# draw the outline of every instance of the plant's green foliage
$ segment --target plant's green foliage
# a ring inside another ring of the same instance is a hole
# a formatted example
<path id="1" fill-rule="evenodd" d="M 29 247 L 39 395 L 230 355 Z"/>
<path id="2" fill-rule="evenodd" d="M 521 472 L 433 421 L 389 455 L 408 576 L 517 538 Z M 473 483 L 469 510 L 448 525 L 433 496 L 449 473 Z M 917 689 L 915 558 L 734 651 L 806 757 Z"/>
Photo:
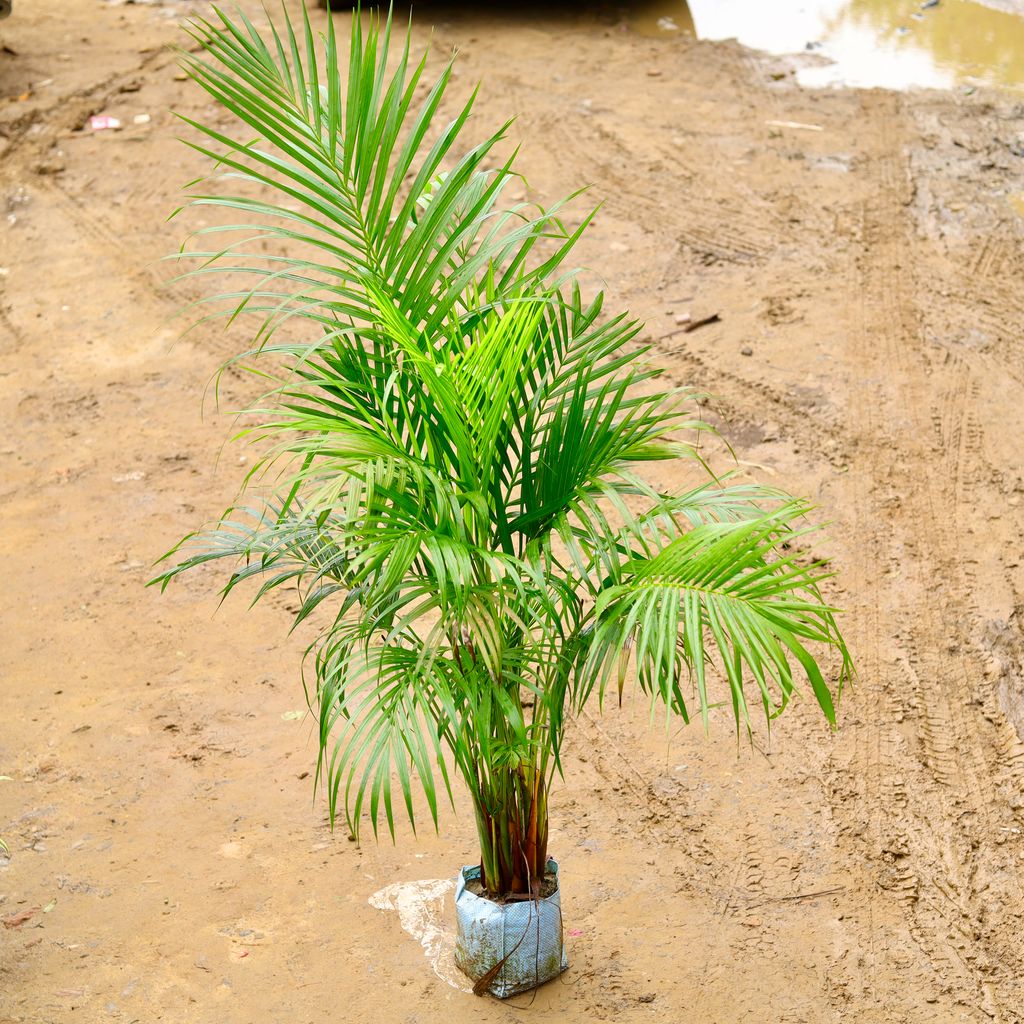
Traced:
<path id="1" fill-rule="evenodd" d="M 764 488 L 731 485 L 712 476 L 698 452 L 693 394 L 660 387 L 628 316 L 603 316 L 601 296 L 585 301 L 567 262 L 581 231 L 565 228 L 557 212 L 504 201 L 516 173 L 502 146 L 507 126 L 471 149 L 461 147 L 473 100 L 444 119 L 450 65 L 428 84 L 425 59 L 413 61 L 408 40 L 392 46 L 392 24 L 354 17 L 346 76 L 330 19 L 324 40 L 286 16 L 267 42 L 241 14 L 234 20 L 216 12 L 192 24 L 199 50 L 182 58 L 188 71 L 249 133 L 245 141 L 190 120 L 226 186 L 198 192 L 190 203 L 229 211 L 238 220 L 203 231 L 239 240 L 178 255 L 195 263 L 192 274 L 225 274 L 237 283 L 207 299 L 226 320 L 257 316 L 252 349 L 237 359 L 270 383 L 243 434 L 262 448 L 247 500 L 204 534 L 186 538 L 187 550 L 154 581 L 163 586 L 183 570 L 226 558 L 234 565 L 222 593 L 256 577 L 255 600 L 285 584 L 300 594 L 295 624 L 314 616 L 327 624 L 309 652 L 308 700 L 319 718 L 319 771 L 332 816 L 343 811 L 356 836 L 364 818 L 394 830 L 396 802 L 415 823 L 413 792 L 418 787 L 436 824 L 439 789 L 450 796 L 450 772 L 459 774 L 472 793 L 487 885 L 497 891 L 531 892 L 546 861 L 548 791 L 559 762 L 567 715 L 613 683 L 620 694 L 631 661 L 642 688 L 671 714 L 709 716 L 716 679 L 739 727 L 748 726 L 750 693 L 771 719 L 785 707 L 802 675 L 829 722 L 835 723 L 834 698 L 851 669 L 846 647 L 818 588 L 824 571 L 793 547 L 805 531 L 806 505 Z M 701 480 L 683 493 L 665 493 L 637 473 L 643 463 L 685 460 Z M 831 686 L 811 651 L 836 648 L 841 662 Z"/>

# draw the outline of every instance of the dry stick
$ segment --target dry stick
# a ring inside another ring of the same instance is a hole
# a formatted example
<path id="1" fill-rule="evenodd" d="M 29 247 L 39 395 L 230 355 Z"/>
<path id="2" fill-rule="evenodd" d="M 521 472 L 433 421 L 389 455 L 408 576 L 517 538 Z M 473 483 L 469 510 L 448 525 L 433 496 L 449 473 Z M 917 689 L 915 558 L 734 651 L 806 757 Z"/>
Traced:
<path id="1" fill-rule="evenodd" d="M 786 902 L 794 902 L 834 895 L 846 892 L 846 886 L 840 886 L 834 888 L 808 892 L 789 896 L 767 897 L 760 899 L 746 901 L 747 908 L 751 909 L 764 906 L 771 903 Z"/>
<path id="2" fill-rule="evenodd" d="M 660 336 L 657 340 L 665 340 L 681 333 L 690 333 L 704 326 L 716 323 L 721 322 L 721 317 L 717 312 L 706 317 L 690 322 L 683 326 L 677 329 Z"/>
<path id="3" fill-rule="evenodd" d="M 774 897 L 771 900 L 775 902 L 792 901 L 796 901 L 837 894 L 847 891 L 845 885 L 833 888 L 810 892 L 790 896 Z"/>
<path id="4" fill-rule="evenodd" d="M 683 327 L 683 333 L 689 333 L 703 326 L 719 322 L 721 321 L 721 317 L 717 312 L 708 316 L 689 323 Z"/>

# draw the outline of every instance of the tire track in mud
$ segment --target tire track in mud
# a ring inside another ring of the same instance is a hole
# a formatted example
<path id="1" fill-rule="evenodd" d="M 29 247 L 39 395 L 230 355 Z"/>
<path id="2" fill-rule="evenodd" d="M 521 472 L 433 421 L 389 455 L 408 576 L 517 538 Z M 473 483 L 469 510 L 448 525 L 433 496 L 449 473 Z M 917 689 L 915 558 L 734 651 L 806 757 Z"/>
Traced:
<path id="1" fill-rule="evenodd" d="M 884 379 L 888 370 L 890 388 L 880 392 L 887 409 L 866 401 L 863 421 L 880 455 L 887 447 L 900 452 L 899 441 L 890 430 L 913 406 L 910 394 L 893 410 L 899 396 L 890 393 L 914 388 L 912 356 L 919 333 L 919 321 L 900 265 L 903 257 L 901 231 L 908 184 L 900 180 L 895 127 L 898 110 L 884 111 L 886 128 L 867 164 L 877 186 L 863 206 L 860 234 L 864 250 L 857 279 L 862 298 L 859 343 L 875 379 Z M 934 920 L 918 912 L 924 861 L 940 861 L 939 870 L 950 876 L 953 859 L 948 851 L 923 850 L 924 830 L 909 828 L 907 818 L 924 810 L 929 818 L 936 808 L 905 807 L 898 813 L 882 799 L 884 783 L 898 770 L 893 758 L 898 745 L 889 728 L 894 704 L 909 712 L 903 688 L 893 688 L 887 679 L 886 659 L 876 642 L 885 632 L 876 613 L 869 620 L 870 647 L 857 650 L 862 659 L 861 712 L 867 720 L 856 727 L 854 770 L 864 780 L 869 849 L 881 866 L 877 882 L 901 903 L 912 937 L 946 978 L 955 977 L 958 989 L 973 983 Z M 955 767 L 951 744 L 952 722 L 941 693 L 922 692 L 920 668 L 934 680 L 935 660 L 929 656 L 922 667 L 913 629 L 900 633 L 910 637 L 910 651 L 901 655 L 901 665 L 911 679 L 922 758 L 934 781 L 946 787 L 954 783 Z M 917 520 L 922 512 L 934 521 L 930 494 L 924 498 L 929 507 L 916 513 L 905 505 L 918 491 L 904 492 L 891 466 L 881 460 L 866 473 L 857 473 L 857 517 L 860 524 L 877 513 L 874 490 L 883 488 L 899 497 L 899 510 Z M 874 528 L 870 547 L 881 558 L 889 543 L 884 531 Z M 855 588 L 857 594 L 870 592 L 872 572 L 866 571 Z M 871 950 L 873 961 L 886 954 L 872 933 Z M 943 434 L 948 430 L 947 417 L 939 415 Z M 913 429 L 905 431 L 904 445 L 913 438 Z M 977 803 L 977 786 L 970 786 L 973 798 Z M 959 893 L 961 886 L 953 883 L 952 892 Z M 920 645 L 930 654 L 930 643 Z M 928 594 L 917 599 L 926 604 Z"/>
<path id="2" fill-rule="evenodd" d="M 813 881 L 802 885 L 799 859 L 772 835 L 772 823 L 755 809 L 744 812 L 739 829 L 720 834 L 708 829 L 707 819 L 694 814 L 695 798 L 668 799 L 653 780 L 637 768 L 597 718 L 585 712 L 576 720 L 591 768 L 617 791 L 627 789 L 635 796 L 635 802 L 623 801 L 617 811 L 617 822 L 629 822 L 630 835 L 642 836 L 674 860 L 675 892 L 703 898 L 715 924 L 703 933 L 700 948 L 692 953 L 697 978 L 717 978 L 727 964 L 738 961 L 749 965 L 773 956 L 779 942 L 780 929 L 791 925 L 782 911 L 792 900 L 830 897 L 846 888 L 816 890 Z M 693 989 L 687 1003 L 687 1020 L 698 1020 L 711 997 L 709 988 L 700 984 Z M 671 892 L 671 875 L 665 874 Z"/>
<path id="3" fill-rule="evenodd" d="M 60 211 L 78 234 L 95 249 L 111 258 L 119 275 L 141 283 L 152 296 L 175 298 L 178 292 L 167 274 L 162 274 L 153 266 L 140 267 L 137 255 L 119 234 L 109 226 L 83 202 L 71 195 L 52 177 L 34 174 L 28 176 L 25 171 L 59 139 L 79 130 L 91 115 L 101 110 L 143 75 L 149 75 L 172 63 L 176 58 L 161 46 L 142 53 L 139 61 L 126 70 L 114 73 L 70 95 L 61 96 L 49 105 L 31 112 L 11 125 L 0 166 L 0 180 L 13 181 L 30 177 L 32 190 L 44 198 L 49 207 Z"/>
<path id="4" fill-rule="evenodd" d="M 153 265 L 140 264 L 136 255 L 120 236 L 90 211 L 89 207 L 77 200 L 58 185 L 47 180 L 36 181 L 35 187 L 40 194 L 44 196 L 51 209 L 59 210 L 83 241 L 93 250 L 106 255 L 110 258 L 120 278 L 132 280 L 142 285 L 152 297 L 174 300 L 184 294 L 170 274 L 163 274 Z"/>
<path id="5" fill-rule="evenodd" d="M 33 158 L 46 151 L 59 136 L 75 131 L 82 127 L 91 115 L 96 114 L 140 75 L 154 72 L 175 61 L 176 57 L 161 46 L 140 53 L 141 60 L 125 71 L 115 72 L 69 95 L 58 96 L 53 102 L 27 113 L 8 125 L 8 132 L 0 168 L 3 177 L 10 177 L 12 167 L 22 168 Z"/>
<path id="6" fill-rule="evenodd" d="M 677 893 L 698 892 L 709 901 L 717 922 L 734 918 L 742 911 L 746 893 L 748 855 L 741 859 L 735 857 L 735 849 L 723 849 L 709 837 L 703 820 L 693 818 L 657 792 L 651 780 L 635 766 L 595 718 L 585 710 L 575 721 L 587 752 L 586 760 L 602 779 L 630 789 L 636 802 L 622 801 L 619 822 L 629 814 L 631 834 L 645 837 L 659 848 L 671 848 L 673 855 L 684 862 L 676 865 Z M 702 947 L 701 977 L 718 970 L 736 955 L 730 931 L 721 926 L 709 930 Z M 701 985 L 693 992 L 688 1012 L 696 1021 L 707 998 L 706 986 Z"/>
<path id="7" fill-rule="evenodd" d="M 962 348 L 957 354 L 968 360 L 978 372 L 1008 375 L 1018 385 L 1024 387 L 1024 368 L 1020 354 L 1020 341 L 1024 320 L 1024 304 L 1019 285 L 1024 262 L 1024 240 L 1019 219 L 1015 221 L 1000 221 L 966 261 L 958 261 L 952 286 L 959 292 L 971 296 L 972 303 L 956 311 L 956 322 L 963 336 L 974 341 L 975 346 Z"/>
<path id="8" fill-rule="evenodd" d="M 759 871 L 762 858 L 752 832 L 753 826 L 748 820 L 743 856 L 737 860 L 735 848 L 721 846 L 707 834 L 706 823 L 659 793 L 652 781 L 629 760 L 598 720 L 585 711 L 576 722 L 584 735 L 588 759 L 596 772 L 607 781 L 630 789 L 637 798 L 632 829 L 664 847 L 671 846 L 673 853 L 686 859 L 685 870 L 677 865 L 676 875 L 684 875 L 679 890 L 692 889 L 711 899 L 723 917 L 736 915 L 744 904 L 767 896 L 762 886 L 751 888 L 755 877 L 759 883 L 763 873 Z M 728 871 L 728 881 L 723 880 L 723 871 Z"/>
<path id="9" fill-rule="evenodd" d="M 1006 265 L 1012 258 L 1015 248 L 1013 235 L 1010 231 L 1008 222 L 1002 221 L 984 240 L 977 250 L 969 269 L 970 276 L 979 281 L 998 280 Z"/>
<path id="10" fill-rule="evenodd" d="M 699 264 L 764 262 L 781 242 L 782 224 L 774 210 L 756 196 L 738 194 L 730 196 L 703 196 L 693 191 L 686 193 L 685 202 L 677 202 L 680 175 L 687 177 L 678 147 L 671 147 L 652 139 L 650 145 L 653 162 L 644 175 L 637 176 L 635 151 L 626 145 L 612 124 L 600 123 L 596 114 L 584 119 L 574 117 L 571 127 L 564 119 L 545 125 L 555 147 L 573 151 L 576 163 L 595 181 L 599 181 L 604 209 L 620 220 L 639 224 L 661 236 L 667 235 L 690 252 Z M 658 163 L 663 163 L 672 170 L 660 172 Z"/>
<path id="11" fill-rule="evenodd" d="M 673 852 L 685 854 L 687 875 L 683 887 L 704 894 L 722 921 L 742 926 L 711 929 L 702 948 L 703 973 L 739 957 L 745 960 L 762 957 L 776 943 L 775 929 L 759 909 L 778 888 L 765 882 L 765 857 L 779 845 L 748 816 L 742 835 L 718 837 L 659 800 L 651 785 L 616 757 L 596 752 L 607 747 L 603 741 L 587 744 L 592 763 L 602 777 L 631 785 L 639 801 L 637 829 L 662 846 L 671 843 Z M 615 135 L 607 126 L 587 126 L 586 133 L 560 136 L 560 145 L 569 145 L 610 197 L 604 205 L 615 216 L 635 223 L 686 250 L 693 262 L 741 264 L 766 261 L 791 233 L 764 201 L 730 212 L 731 202 L 704 205 L 687 193 L 685 206 L 673 211 L 653 198 L 679 192 L 678 173 L 661 189 L 656 171 L 644 181 L 655 180 L 646 195 L 635 194 L 635 183 L 616 173 Z M 858 443 L 855 428 L 819 408 L 812 416 L 791 393 L 762 379 L 730 372 L 723 364 L 711 362 L 684 344 L 661 340 L 654 343 L 670 380 L 729 396 L 722 404 L 728 411 L 750 409 L 783 425 L 785 434 L 805 450 L 840 469 L 849 461 L 849 450 Z M 853 961 L 829 957 L 829 975 L 849 978 L 834 990 L 826 985 L 829 1000 L 841 1004 L 846 989 L 856 992 L 870 991 L 871 974 Z M 867 804 L 906 803 L 906 778 L 883 772 L 867 776 L 879 792 L 867 795 Z M 867 640 L 883 635 L 884 625 L 873 606 L 875 618 L 856 650 L 863 651 Z M 697 1020 L 709 996 L 698 987 L 687 1010 Z M 870 910 L 877 892 L 863 890 L 852 897 Z M 849 936 L 854 943 L 874 933 L 852 924 Z M 871 593 L 874 574 L 864 573 L 857 592 Z M 673 820 L 684 828 L 682 850 L 672 828 Z M 874 548 L 884 547 L 884 530 L 879 526 Z M 871 523 L 875 516 L 865 510 L 858 520 Z M 886 954 L 881 951 L 877 962 L 882 966 Z M 665 156 L 655 146 L 655 156 Z M 747 244 L 754 237 L 760 244 Z"/>
<path id="12" fill-rule="evenodd" d="M 759 417 L 774 420 L 784 426 L 785 437 L 797 444 L 802 451 L 811 452 L 837 469 L 845 469 L 850 448 L 857 443 L 857 437 L 843 422 L 834 420 L 819 408 L 814 419 L 792 397 L 761 379 L 752 379 L 732 372 L 720 364 L 712 366 L 705 357 L 684 346 L 670 346 L 657 339 L 649 339 L 659 354 L 659 363 L 668 366 L 664 377 L 673 384 L 682 387 L 694 387 L 714 395 L 714 404 L 720 408 L 726 422 L 736 424 L 744 417 L 744 410 L 755 409 Z M 684 374 L 679 372 L 680 363 L 688 368 Z"/>
<path id="13" fill-rule="evenodd" d="M 970 407 L 975 394 L 967 365 L 955 359 L 930 378 L 911 265 L 908 207 L 913 194 L 902 148 L 899 99 L 864 96 L 884 130 L 870 141 L 866 169 L 874 186 L 863 206 L 858 283 L 863 299 L 856 355 L 867 379 L 887 382 L 859 403 L 869 463 L 851 473 L 859 539 L 870 546 L 878 563 L 911 551 L 921 579 L 900 579 L 866 609 L 856 642 L 861 671 L 852 759 L 833 765 L 835 777 L 852 776 L 863 782 L 855 802 L 834 799 L 834 813 L 848 837 L 856 836 L 858 817 L 867 824 L 859 841 L 878 868 L 877 883 L 901 904 L 909 931 L 950 997 L 1000 1023 L 1020 1020 L 1022 955 L 985 924 L 983 893 L 997 884 L 1004 898 L 1020 906 L 1024 895 L 1014 858 L 994 845 L 1007 810 L 996 806 L 994 779 L 1006 771 L 1017 774 L 1016 761 L 1006 761 L 1005 729 L 979 713 L 981 664 L 972 644 L 973 581 L 960 556 L 964 508 L 981 458 L 981 428 Z M 878 608 L 884 601 L 896 614 L 896 667 L 876 641 L 893 627 L 881 624 Z M 880 591 L 878 574 L 861 558 L 854 593 Z M 889 523 L 878 523 L 878 489 L 897 495 Z M 872 959 L 885 957 L 884 935 L 872 937 Z M 919 784 L 904 789 L 902 780 L 917 774 Z M 915 527 L 930 548 L 915 547 Z M 900 799 L 892 799 L 894 780 L 900 780 Z M 838 797 L 848 791 L 840 782 L 833 790 Z M 922 442 L 938 433 L 939 446 Z M 899 728 L 904 719 L 915 729 Z"/>

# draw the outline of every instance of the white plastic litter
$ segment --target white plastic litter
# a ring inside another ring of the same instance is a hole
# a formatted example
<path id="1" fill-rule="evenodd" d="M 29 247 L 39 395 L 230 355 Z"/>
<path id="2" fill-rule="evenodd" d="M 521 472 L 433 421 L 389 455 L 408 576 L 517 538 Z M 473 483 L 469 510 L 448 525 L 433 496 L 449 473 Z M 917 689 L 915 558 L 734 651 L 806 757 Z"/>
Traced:
<path id="1" fill-rule="evenodd" d="M 402 928 L 422 945 L 426 957 L 436 975 L 448 985 L 465 992 L 472 991 L 464 975 L 456 968 L 454 959 L 455 933 L 449 918 L 450 910 L 448 895 L 455 886 L 451 879 L 428 879 L 402 883 L 393 883 L 373 894 L 369 899 L 370 905 L 381 911 L 397 911 Z"/>

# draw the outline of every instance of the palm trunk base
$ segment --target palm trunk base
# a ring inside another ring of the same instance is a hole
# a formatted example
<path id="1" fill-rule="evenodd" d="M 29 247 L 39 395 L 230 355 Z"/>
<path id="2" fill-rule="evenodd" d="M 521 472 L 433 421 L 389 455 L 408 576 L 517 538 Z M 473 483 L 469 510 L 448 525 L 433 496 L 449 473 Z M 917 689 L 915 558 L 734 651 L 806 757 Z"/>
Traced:
<path id="1" fill-rule="evenodd" d="M 489 802 L 500 809 L 496 813 L 477 807 L 477 822 L 481 848 L 480 877 L 485 890 L 491 898 L 500 900 L 512 896 L 538 896 L 547 870 L 548 809 L 546 789 L 539 771 L 526 772 L 521 769 L 507 774 L 500 789 L 502 799 Z"/>

